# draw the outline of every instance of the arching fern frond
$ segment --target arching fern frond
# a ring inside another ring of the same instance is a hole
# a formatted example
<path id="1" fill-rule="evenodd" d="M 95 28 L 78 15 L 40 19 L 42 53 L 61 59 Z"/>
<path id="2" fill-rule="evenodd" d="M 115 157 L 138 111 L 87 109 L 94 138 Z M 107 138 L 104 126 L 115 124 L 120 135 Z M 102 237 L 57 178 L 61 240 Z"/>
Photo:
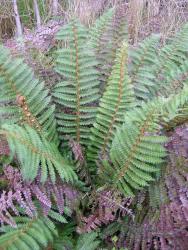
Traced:
<path id="1" fill-rule="evenodd" d="M 187 45 L 188 39 L 188 23 L 185 23 L 177 33 L 168 40 L 166 45 L 162 48 L 160 54 L 160 58 L 161 60 L 163 55 L 163 59 L 169 60 L 169 59 L 175 62 L 179 63 L 184 61 L 185 58 L 186 60 L 186 56 L 185 52 L 187 52 L 188 44 Z M 162 63 L 165 64 L 165 62 Z"/>
<path id="2" fill-rule="evenodd" d="M 21 127 L 17 125 L 10 125 L 4 124 L 0 130 L 0 135 L 3 135 L 7 139 L 9 146 L 12 159 L 15 155 L 20 163 L 23 179 L 33 181 L 36 177 L 40 169 L 41 171 L 41 181 L 45 182 L 49 174 L 53 183 L 56 179 L 56 171 L 62 179 L 68 182 L 74 182 L 77 178 L 72 168 L 66 160 L 62 157 L 55 144 L 47 141 L 45 137 L 44 137 L 29 126 Z"/>
<path id="3" fill-rule="evenodd" d="M 177 94 L 173 94 L 169 96 L 169 97 L 164 104 L 162 108 L 163 111 L 162 112 L 163 114 L 161 118 L 161 122 L 163 125 L 166 130 L 167 128 L 167 130 L 187 121 L 188 119 L 188 85 L 185 85 Z"/>
<path id="4" fill-rule="evenodd" d="M 111 9 L 103 14 L 103 15 L 100 19 L 96 21 L 96 24 L 92 30 L 91 34 L 91 44 L 94 48 L 97 59 L 99 63 L 98 68 L 100 72 L 100 83 L 101 81 L 100 88 L 102 94 L 106 86 L 107 81 L 110 75 L 113 65 L 114 65 L 117 51 L 121 46 L 123 41 L 127 38 L 125 14 L 126 13 L 122 5 L 118 7 Z"/>
<path id="5" fill-rule="evenodd" d="M 35 79 L 33 71 L 24 63 L 22 59 L 12 59 L 9 51 L 2 46 L 0 46 L 0 109 L 0 113 L 1 119 L 0 124 L 3 124 L 5 122 L 22 124 L 26 123 L 39 131 L 43 133 L 48 140 L 58 143 L 58 138 L 56 128 L 56 121 L 54 112 L 55 106 L 51 104 L 51 97 L 49 96 L 49 92 L 45 88 L 44 83 L 39 82 L 39 80 Z"/>
<path id="6" fill-rule="evenodd" d="M 100 49 L 101 38 L 106 31 L 108 30 L 109 26 L 113 19 L 115 11 L 114 9 L 109 9 L 108 11 L 104 12 L 104 14 L 98 19 L 96 21 L 93 26 L 94 27 L 91 27 L 89 34 L 89 42 L 91 45 L 96 51 L 96 53 L 99 53 Z"/>
<path id="7" fill-rule="evenodd" d="M 148 99 L 148 96 L 149 92 L 148 87 L 152 87 L 153 85 L 153 76 L 150 72 L 150 68 L 153 63 L 155 63 L 155 62 L 157 55 L 157 50 L 160 38 L 160 36 L 158 35 L 154 35 L 147 38 L 144 41 L 140 43 L 138 48 L 136 48 L 130 49 L 129 53 L 130 63 L 131 63 L 130 68 L 130 72 L 132 83 L 133 83 L 136 97 L 140 100 L 144 100 Z M 147 78 L 151 80 L 149 82 Z"/>
<path id="8" fill-rule="evenodd" d="M 124 118 L 125 112 L 134 106 L 134 94 L 130 79 L 129 78 L 127 70 L 127 45 L 125 42 L 118 51 L 116 61 L 114 66 L 105 91 L 100 101 L 98 112 L 96 117 L 96 121 L 91 129 L 90 145 L 88 151 L 88 159 L 94 162 L 99 156 L 104 158 L 108 155 L 114 133 L 116 126 L 122 123 Z"/>
<path id="9" fill-rule="evenodd" d="M 11 226 L 6 226 L 2 227 L 0 231 L 5 233 L 4 234 L 0 236 L 0 249 L 5 250 L 22 250 L 20 249 L 27 250 L 40 250 L 45 248 L 49 243 L 53 241 L 54 237 L 57 236 L 57 231 L 56 231 L 54 223 L 46 217 L 42 217 L 30 219 L 30 218 L 21 216 L 23 217 L 16 217 L 15 220 L 17 223 L 17 229 L 9 227 Z"/>
<path id="10" fill-rule="evenodd" d="M 159 129 L 159 114 L 160 116 L 159 108 L 160 102 L 157 106 L 157 103 L 150 103 L 147 105 L 143 104 L 142 108 L 138 108 L 132 111 L 128 112 L 125 118 L 125 122 L 117 131 L 115 135 L 110 153 L 110 158 L 113 164 L 106 164 L 106 175 L 110 175 L 112 179 L 111 184 L 116 187 L 122 192 L 127 195 L 133 195 L 133 190 L 142 188 L 149 185 L 148 183 L 154 179 L 152 174 L 160 170 L 159 166 L 163 161 L 166 154 L 163 146 L 161 145 L 166 141 L 166 137 L 158 135 L 156 134 Z"/>
<path id="11" fill-rule="evenodd" d="M 183 87 L 187 85 L 188 87 L 188 61 L 187 59 L 180 65 L 174 64 L 170 69 L 169 67 L 168 75 L 167 75 L 165 80 L 158 90 L 158 95 L 164 96 L 168 97 L 169 95 L 179 93 L 177 92 L 183 88 Z"/>
<path id="12" fill-rule="evenodd" d="M 188 47 L 188 24 L 185 24 L 181 30 L 181 31 L 177 33 L 174 37 L 172 37 L 168 43 L 159 50 L 155 60 L 154 65 L 150 67 L 150 73 L 148 78 L 146 74 L 146 76 L 148 83 L 151 84 L 150 93 L 150 98 L 151 98 L 155 97 L 159 90 L 161 89 L 171 76 L 173 73 L 173 71 L 176 71 L 180 77 L 181 79 L 181 72 L 178 72 L 178 71 L 177 67 L 181 66 L 184 62 L 186 58 L 185 52 L 187 51 Z"/>
<path id="13" fill-rule="evenodd" d="M 97 62 L 96 62 L 94 54 L 90 48 L 86 46 L 87 30 L 77 21 L 73 21 L 60 31 L 57 36 L 57 39 L 62 40 L 67 43 L 67 47 L 60 50 L 59 49 L 57 61 L 57 70 L 66 80 L 56 85 L 53 94 L 55 100 L 64 110 L 67 109 L 64 114 L 61 112 L 57 114 L 59 130 L 63 135 L 67 134 L 78 143 L 81 145 L 86 145 L 90 127 L 94 120 L 96 112 L 96 107 L 92 104 L 97 101 L 99 96 L 98 93 L 98 73 L 96 69 Z"/>

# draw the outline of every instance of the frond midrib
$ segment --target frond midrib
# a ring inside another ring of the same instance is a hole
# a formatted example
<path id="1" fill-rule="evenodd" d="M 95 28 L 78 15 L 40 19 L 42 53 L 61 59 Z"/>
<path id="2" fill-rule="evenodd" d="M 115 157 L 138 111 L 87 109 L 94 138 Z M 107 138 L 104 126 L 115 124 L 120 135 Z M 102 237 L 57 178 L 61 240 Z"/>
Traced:
<path id="1" fill-rule="evenodd" d="M 76 139 L 79 144 L 80 140 L 80 79 L 79 81 L 80 77 L 79 60 L 78 41 L 77 34 L 77 30 L 75 24 L 73 24 L 73 28 L 74 40 L 74 44 L 76 52 Z"/>
<path id="2" fill-rule="evenodd" d="M 118 110 L 119 112 L 119 106 L 121 102 L 123 94 L 122 90 L 123 86 L 123 83 L 125 74 L 125 70 L 124 63 L 126 58 L 126 54 L 125 52 L 122 56 L 121 60 L 120 69 L 120 77 L 118 85 L 118 99 L 114 112 L 109 128 L 107 133 L 105 137 L 104 138 L 104 142 L 103 146 L 101 150 L 102 154 L 102 156 L 105 156 L 106 148 L 109 142 L 111 135 L 113 131 L 113 127 L 116 121 Z"/>
<path id="3" fill-rule="evenodd" d="M 145 133 L 149 127 L 151 123 L 153 116 L 155 107 L 154 109 L 153 107 L 146 117 L 145 121 L 144 122 L 139 131 L 138 136 L 135 142 L 132 146 L 132 149 L 130 151 L 126 161 L 124 164 L 124 165 L 115 175 L 114 179 L 117 184 L 124 176 L 126 172 L 129 168 L 129 166 L 131 162 L 134 157 L 140 142 Z"/>

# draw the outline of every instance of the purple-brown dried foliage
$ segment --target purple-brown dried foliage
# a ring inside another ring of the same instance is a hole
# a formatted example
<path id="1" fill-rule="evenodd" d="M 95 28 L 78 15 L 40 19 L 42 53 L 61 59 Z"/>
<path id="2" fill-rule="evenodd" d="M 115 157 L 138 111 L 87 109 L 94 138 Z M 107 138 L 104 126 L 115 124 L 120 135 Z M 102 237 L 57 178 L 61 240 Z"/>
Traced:
<path id="1" fill-rule="evenodd" d="M 37 209 L 35 205 L 34 200 L 38 201 L 43 212 L 47 216 L 52 206 L 53 201 L 56 205 L 60 214 L 63 214 L 64 208 L 65 205 L 73 208 L 74 205 L 79 195 L 77 191 L 67 184 L 63 184 L 60 180 L 54 184 L 49 180 L 43 184 L 39 182 L 40 176 L 35 181 L 31 183 L 27 183 L 23 181 L 20 171 L 16 169 L 9 165 L 4 168 L 4 178 L 8 181 L 9 185 L 8 188 L 10 189 L 7 191 L 2 191 L 0 197 L 0 220 L 1 224 L 5 223 L 14 226 L 16 226 L 11 214 L 19 215 L 19 212 L 16 208 L 16 204 L 23 208 L 25 212 L 29 217 L 33 217 L 37 215 Z"/>

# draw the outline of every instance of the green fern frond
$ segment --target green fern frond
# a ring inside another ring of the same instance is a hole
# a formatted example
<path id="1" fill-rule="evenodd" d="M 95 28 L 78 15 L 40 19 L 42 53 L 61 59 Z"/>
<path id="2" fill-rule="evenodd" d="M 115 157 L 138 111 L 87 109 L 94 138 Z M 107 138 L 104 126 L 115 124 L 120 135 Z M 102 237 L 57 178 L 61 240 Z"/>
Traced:
<path id="1" fill-rule="evenodd" d="M 169 96 L 169 97 L 164 104 L 162 108 L 163 111 L 162 112 L 163 114 L 161 118 L 161 122 L 163 125 L 167 130 L 185 122 L 188 121 L 188 85 L 185 85 L 183 89 L 180 90 L 177 94 L 173 94 Z"/>
<path id="2" fill-rule="evenodd" d="M 116 53 L 116 49 L 120 47 L 118 46 L 123 42 L 121 41 L 127 40 L 128 42 L 129 36 L 128 31 L 128 27 L 127 10 L 127 6 L 123 4 L 122 5 L 120 4 L 121 5 L 116 7 L 116 12 L 114 16 L 114 19 L 112 24 L 113 36 L 113 45 L 114 45 L 113 49 L 113 53 Z"/>
<path id="3" fill-rule="evenodd" d="M 0 46 L 0 52 L 1 50 L 0 59 L 0 113 L 1 119 L 0 124 L 7 123 L 13 123 L 22 124 L 26 123 L 44 134 L 48 140 L 52 141 L 58 144 L 58 139 L 56 127 L 56 121 L 54 112 L 56 107 L 52 105 L 48 90 L 45 89 L 44 84 L 35 79 L 33 71 L 24 63 L 22 59 L 12 59 L 9 51 L 2 46 Z"/>
<path id="4" fill-rule="evenodd" d="M 64 224 L 63 228 L 64 229 L 59 232 L 59 236 L 55 241 L 53 245 L 53 250 L 65 250 L 70 249 L 70 250 L 74 249 L 75 241 L 76 243 L 75 235 L 73 236 L 74 233 L 76 229 L 75 228 L 75 224 L 72 222 L 68 222 L 70 223 Z"/>
<path id="5" fill-rule="evenodd" d="M 4 234 L 0 236 L 0 249 L 5 250 L 40 250 L 45 248 L 49 243 L 53 241 L 54 237 L 57 236 L 57 232 L 55 228 L 55 226 L 52 221 L 51 221 L 46 217 L 42 217 L 30 219 L 30 218 L 21 216 L 23 217 L 16 217 L 15 220 L 17 223 L 17 228 L 12 228 L 9 226 L 5 226 L 1 228 L 1 232 L 4 232 Z"/>
<path id="6" fill-rule="evenodd" d="M 64 230 L 58 238 L 53 245 L 53 249 L 56 250 L 64 250 L 68 249 L 75 250 L 97 250 L 99 246 L 100 242 L 98 235 L 98 233 L 94 232 L 83 234 L 78 237 L 75 237 L 75 235 L 73 233 L 75 229 L 74 227 L 72 228 L 71 228 L 68 223 L 66 226 L 65 224 Z"/>
<path id="7" fill-rule="evenodd" d="M 125 17 L 125 11 L 120 7 L 113 9 L 111 9 L 103 14 L 103 15 L 100 19 L 96 21 L 96 24 L 92 30 L 91 44 L 95 51 L 96 57 L 99 63 L 98 68 L 100 72 L 100 83 L 101 81 L 100 88 L 102 94 L 106 86 L 107 81 L 110 75 L 113 65 L 114 65 L 117 51 L 121 46 L 123 41 L 127 38 L 127 33 Z"/>
<path id="8" fill-rule="evenodd" d="M 101 38 L 106 31 L 108 30 L 109 26 L 109 25 L 113 19 L 115 11 L 113 8 L 105 12 L 104 13 L 101 17 L 97 19 L 93 26 L 94 27 L 91 27 L 89 34 L 89 42 L 91 45 L 96 51 L 96 53 L 99 53 L 100 49 L 100 46 Z"/>
<path id="9" fill-rule="evenodd" d="M 185 24 L 181 30 L 177 33 L 175 37 L 171 38 L 166 45 L 159 50 L 155 60 L 154 61 L 154 65 L 150 67 L 150 75 L 153 77 L 147 77 L 147 81 L 154 86 L 150 88 L 150 98 L 154 97 L 161 88 L 163 88 L 165 82 L 168 82 L 168 80 L 172 73 L 174 69 L 182 65 L 184 62 L 186 58 L 186 54 L 185 54 L 188 48 L 188 24 Z M 181 76 L 181 72 L 176 72 L 180 73 Z"/>
<path id="10" fill-rule="evenodd" d="M 121 127 L 117 129 L 114 139 L 112 143 L 112 147 L 110 153 L 110 158 L 112 162 L 111 169 L 109 163 L 106 169 L 106 174 L 111 173 L 112 177 L 112 185 L 116 186 L 119 190 L 127 195 L 133 195 L 133 190 L 142 188 L 149 185 L 149 182 L 153 180 L 154 175 L 153 177 L 152 173 L 159 171 L 159 166 L 163 161 L 166 154 L 164 147 L 161 145 L 166 141 L 166 137 L 157 135 L 156 133 L 159 129 L 159 118 L 160 114 L 159 109 L 160 102 L 158 105 L 155 103 L 151 103 L 147 104 L 143 104 L 142 108 L 138 108 L 132 111 L 128 112 L 125 118 L 125 123 Z"/>
<path id="11" fill-rule="evenodd" d="M 100 101 L 98 112 L 96 117 L 96 121 L 91 129 L 90 144 L 88 151 L 88 159 L 94 162 L 98 159 L 98 157 L 104 158 L 108 155 L 114 133 L 116 129 L 117 125 L 122 124 L 125 112 L 134 106 L 134 94 L 132 86 L 128 74 L 126 67 L 127 67 L 127 45 L 125 42 L 118 51 L 116 61 L 114 66 L 105 91 Z"/>
<path id="12" fill-rule="evenodd" d="M 67 43 L 67 47 L 60 50 L 59 49 L 57 61 L 57 70 L 66 80 L 56 85 L 53 94 L 55 100 L 61 107 L 64 111 L 64 113 L 58 113 L 57 115 L 59 130 L 64 135 L 68 135 L 81 145 L 87 145 L 87 139 L 89 134 L 90 126 L 93 124 L 96 112 L 96 108 L 94 104 L 98 99 L 99 95 L 98 94 L 98 73 L 96 69 L 97 62 L 96 62 L 94 54 L 86 45 L 87 41 L 87 31 L 78 21 L 73 21 L 60 31 L 57 35 L 57 39 L 62 40 Z"/>
<path id="13" fill-rule="evenodd" d="M 72 168 L 66 160 L 62 157 L 55 144 L 50 142 L 44 137 L 29 126 L 21 127 L 17 125 L 10 125 L 4 124 L 0 130 L 0 135 L 5 136 L 8 142 L 12 159 L 15 155 L 20 163 L 20 165 L 23 177 L 25 180 L 29 180 L 31 181 L 35 179 L 40 169 L 41 171 L 41 181 L 44 182 L 46 181 L 49 174 L 52 181 L 55 182 L 56 178 L 56 171 L 62 179 L 68 182 L 74 182 L 77 178 Z"/>
<path id="14" fill-rule="evenodd" d="M 55 210 L 50 210 L 48 214 L 48 219 L 50 217 L 52 219 L 56 221 L 65 224 L 63 223 L 68 223 L 64 216 L 59 213 L 54 211 Z"/>
<path id="15" fill-rule="evenodd" d="M 153 76 L 150 72 L 150 68 L 153 63 L 155 63 L 156 57 L 157 57 L 157 53 L 158 45 L 160 40 L 160 36 L 158 35 L 152 35 L 139 44 L 138 48 L 136 48 L 130 49 L 129 53 L 130 63 L 131 63 L 130 68 L 130 72 L 132 83 L 133 83 L 136 97 L 140 100 L 147 100 L 149 96 L 148 97 L 149 93 L 148 87 L 152 87 L 153 85 Z M 150 81 L 146 80 L 149 79 Z"/>
<path id="16" fill-rule="evenodd" d="M 98 234 L 95 232 L 90 232 L 92 233 L 87 233 L 79 236 L 75 249 L 76 250 L 93 250 L 98 249 L 98 247 L 100 243 L 100 242 L 97 238 Z"/>
<path id="17" fill-rule="evenodd" d="M 186 60 L 186 54 L 188 47 L 188 23 L 185 23 L 178 32 L 167 41 L 167 43 L 161 50 L 160 55 L 159 53 L 160 59 L 165 58 L 167 63 L 169 59 L 175 62 L 179 63 L 184 61 L 185 58 Z M 163 62 L 164 64 L 166 63 L 164 62 Z"/>
<path id="18" fill-rule="evenodd" d="M 169 95 L 179 93 L 177 92 L 183 88 L 183 87 L 187 85 L 188 87 L 188 60 L 186 59 L 181 65 L 177 65 L 177 64 L 172 65 L 168 72 L 168 74 L 163 84 L 158 90 L 158 95 L 164 96 L 168 97 Z"/>

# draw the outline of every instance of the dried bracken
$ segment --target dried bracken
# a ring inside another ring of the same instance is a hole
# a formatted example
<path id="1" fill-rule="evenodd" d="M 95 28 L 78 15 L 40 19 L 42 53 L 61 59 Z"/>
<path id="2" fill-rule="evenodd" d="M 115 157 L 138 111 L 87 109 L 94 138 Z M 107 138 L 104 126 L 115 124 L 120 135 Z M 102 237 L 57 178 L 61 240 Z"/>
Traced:
<path id="1" fill-rule="evenodd" d="M 134 216 L 132 210 L 129 208 L 132 202 L 132 198 L 125 198 L 115 190 L 110 190 L 106 190 L 100 191 L 94 195 L 93 208 L 94 212 L 90 215 L 87 217 L 82 217 L 81 220 L 81 224 L 78 228 L 77 230 L 79 233 L 90 232 L 93 230 L 95 230 L 103 225 L 106 225 L 115 220 L 119 220 L 123 217 L 127 215 L 131 217 L 133 220 Z"/>
<path id="2" fill-rule="evenodd" d="M 23 181 L 22 176 L 19 170 L 9 165 L 4 168 L 4 174 L 3 178 L 8 182 L 8 191 L 1 191 L 0 202 L 0 220 L 1 224 L 5 223 L 15 227 L 16 225 L 12 216 L 12 212 L 15 216 L 20 214 L 16 207 L 18 205 L 24 209 L 24 213 L 30 217 L 34 217 L 38 215 L 38 210 L 35 204 L 35 199 L 40 203 L 40 208 L 45 216 L 47 216 L 54 202 L 57 206 L 59 213 L 63 214 L 64 210 L 64 206 L 69 206 L 72 210 L 77 199 L 79 196 L 79 192 L 72 187 L 66 184 L 62 184 L 60 180 L 54 184 L 48 179 L 44 184 L 40 183 L 40 173 L 36 180 L 31 183 L 27 183 Z"/>

